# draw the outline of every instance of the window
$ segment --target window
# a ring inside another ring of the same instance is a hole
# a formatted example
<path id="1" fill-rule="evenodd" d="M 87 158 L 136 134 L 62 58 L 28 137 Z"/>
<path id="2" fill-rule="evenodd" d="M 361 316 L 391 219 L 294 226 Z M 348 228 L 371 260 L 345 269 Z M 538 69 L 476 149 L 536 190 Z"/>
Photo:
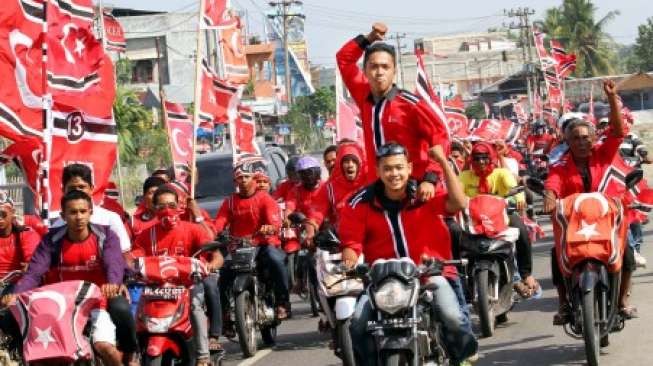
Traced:
<path id="1" fill-rule="evenodd" d="M 139 60 L 134 63 L 132 70 L 132 83 L 150 83 L 154 82 L 154 65 L 153 60 Z"/>

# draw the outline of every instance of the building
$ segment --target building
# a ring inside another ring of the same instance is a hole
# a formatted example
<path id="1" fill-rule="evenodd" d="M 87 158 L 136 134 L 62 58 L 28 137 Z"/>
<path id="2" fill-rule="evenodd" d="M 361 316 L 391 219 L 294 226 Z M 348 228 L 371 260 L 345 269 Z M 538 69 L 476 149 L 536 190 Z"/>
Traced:
<path id="1" fill-rule="evenodd" d="M 473 99 L 475 94 L 485 87 L 499 80 L 519 72 L 523 69 L 523 51 L 517 47 L 516 42 L 508 38 L 505 33 L 495 32 L 490 32 L 421 38 L 415 40 L 415 45 L 422 45 L 425 53 L 423 57 L 426 71 L 431 79 L 431 83 L 436 90 L 440 89 L 446 97 L 461 94 L 465 100 Z M 401 56 L 400 74 L 398 78 L 400 84 L 407 90 L 414 90 L 416 77 L 416 57 L 412 52 Z"/>

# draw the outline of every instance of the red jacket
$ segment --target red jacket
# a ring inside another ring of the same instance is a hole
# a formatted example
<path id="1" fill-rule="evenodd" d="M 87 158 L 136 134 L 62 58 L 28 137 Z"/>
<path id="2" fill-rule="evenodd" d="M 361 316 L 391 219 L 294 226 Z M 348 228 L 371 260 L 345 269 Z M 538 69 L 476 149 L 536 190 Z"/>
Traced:
<path id="1" fill-rule="evenodd" d="M 440 174 L 441 168 L 428 157 L 428 148 L 440 143 L 447 151 L 448 147 L 448 132 L 444 121 L 440 119 L 426 101 L 411 93 L 394 87 L 378 104 L 374 102 L 368 80 L 357 64 L 369 42 L 364 36 L 360 35 L 343 46 L 336 55 L 338 66 L 344 82 L 361 111 L 366 156 L 370 167 L 374 167 L 377 163 L 375 158 L 377 148 L 389 142 L 396 142 L 406 147 L 408 151 L 409 158 L 413 164 L 413 177 L 419 180 L 425 179 L 426 172 L 430 172 L 429 178 L 433 180 L 432 174 Z M 367 183 L 373 182 L 376 178 L 376 173 L 374 169 L 369 169 Z"/>
<path id="2" fill-rule="evenodd" d="M 315 209 L 315 202 L 319 194 L 322 187 L 326 183 L 320 182 L 314 189 L 310 190 L 306 189 L 302 184 L 295 185 L 289 192 L 286 199 L 286 215 L 287 215 L 293 212 L 301 212 L 307 217 L 311 217 Z"/>
<path id="3" fill-rule="evenodd" d="M 319 227 L 326 218 L 334 225 L 337 226 L 338 219 L 340 210 L 344 207 L 350 195 L 362 188 L 365 184 L 366 178 L 366 165 L 363 156 L 363 151 L 357 144 L 345 144 L 338 147 L 336 158 L 336 163 L 332 174 L 327 182 L 321 186 L 319 191 L 313 202 L 313 210 L 308 218 L 314 221 Z M 352 155 L 358 158 L 359 164 L 358 176 L 352 181 L 348 180 L 344 175 L 342 169 L 342 162 L 344 157 Z"/>
<path id="4" fill-rule="evenodd" d="M 288 179 L 286 179 L 278 185 L 276 190 L 272 193 L 272 197 L 276 200 L 286 200 L 290 191 L 298 184 Z"/>
<path id="5" fill-rule="evenodd" d="M 452 254 L 450 237 L 447 227 L 442 218 L 446 213 L 446 193 L 439 193 L 431 200 L 425 203 L 420 203 L 416 201 L 405 202 L 397 209 L 392 209 L 386 204 L 381 204 L 384 199 L 382 184 L 378 181 L 353 195 L 342 210 L 338 232 L 343 248 L 351 248 L 358 254 L 364 254 L 366 262 L 371 264 L 378 259 L 409 257 L 417 264 L 421 263 L 423 255 L 444 260 L 452 259 Z M 456 267 L 446 267 L 444 274 L 449 277 L 456 276 Z"/>
<path id="6" fill-rule="evenodd" d="M 252 237 L 254 243 L 259 244 L 265 243 L 277 246 L 280 245 L 280 240 L 277 234 L 267 236 L 255 235 L 263 225 L 272 225 L 279 231 L 281 224 L 280 211 L 276 202 L 268 193 L 259 190 L 255 194 L 249 197 L 241 197 L 237 192 L 224 201 L 217 215 L 214 225 L 217 233 L 221 233 L 228 225 L 230 230 L 230 234 L 237 237 Z"/>
<path id="7" fill-rule="evenodd" d="M 591 183 L 589 189 L 585 189 L 583 182 L 570 152 L 568 152 L 557 162 L 550 167 L 548 176 L 545 184 L 545 188 L 554 192 L 558 198 L 564 198 L 575 193 L 592 192 L 599 191 L 604 182 L 600 182 L 606 171 L 611 165 L 621 143 L 623 138 L 614 137 L 611 133 L 601 143 L 594 145 L 589 161 L 589 166 L 591 177 Z"/>

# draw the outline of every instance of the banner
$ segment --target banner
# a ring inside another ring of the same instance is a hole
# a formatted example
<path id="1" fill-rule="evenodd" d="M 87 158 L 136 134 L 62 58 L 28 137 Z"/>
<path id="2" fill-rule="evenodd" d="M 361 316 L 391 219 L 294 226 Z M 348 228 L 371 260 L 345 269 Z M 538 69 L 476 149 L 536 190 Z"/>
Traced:
<path id="1" fill-rule="evenodd" d="M 464 138 L 468 137 L 468 129 L 469 121 L 465 113 L 465 107 L 461 96 L 459 95 L 445 102 L 445 111 L 447 118 L 447 122 L 450 135 L 459 138 Z"/>
<path id="2" fill-rule="evenodd" d="M 257 156 L 261 156 L 261 153 L 255 139 L 256 137 L 256 128 L 252 110 L 248 107 L 240 106 L 238 108 L 238 115 L 232 121 L 230 128 L 231 139 L 233 152 L 234 165 L 241 161 L 242 158 L 253 155 Z"/>
<path id="3" fill-rule="evenodd" d="M 212 70 L 205 60 L 202 60 L 202 89 L 200 109 L 199 113 L 200 119 L 200 125 L 212 128 L 214 124 L 224 124 L 228 122 L 228 113 L 229 109 L 235 109 L 239 101 L 239 87 L 233 85 L 227 81 L 220 79 L 213 69 Z"/>
<path id="4" fill-rule="evenodd" d="M 203 25 L 203 29 L 219 29 L 232 27 L 237 23 L 237 19 L 230 14 L 231 5 L 229 0 L 205 0 L 205 6 L 203 18 L 204 23 Z"/>
<path id="5" fill-rule="evenodd" d="M 501 140 L 505 141 L 508 145 L 514 144 L 520 135 L 521 129 L 520 125 L 509 120 L 484 119 L 479 122 L 470 133 L 469 139 L 474 140 L 479 140 L 493 142 L 491 141 Z"/>
<path id="6" fill-rule="evenodd" d="M 106 49 L 112 51 L 119 52 L 123 53 L 126 52 L 126 40 L 123 28 L 117 19 L 109 12 L 105 12 L 104 15 L 103 21 L 106 38 Z"/>
<path id="7" fill-rule="evenodd" d="M 189 172 L 194 152 L 193 149 L 193 123 L 182 105 L 164 100 L 165 114 L 164 113 L 172 159 L 175 169 L 175 178 L 184 183 L 186 177 L 180 176 Z"/>
<path id="8" fill-rule="evenodd" d="M 241 32 L 242 25 L 239 18 L 235 17 L 237 21 L 233 26 L 219 30 L 220 38 L 220 45 L 222 52 L 224 64 L 225 74 L 228 81 L 235 84 L 247 84 L 249 80 L 249 69 L 244 51 L 244 47 Z"/>
<path id="9" fill-rule="evenodd" d="M 439 120 L 438 122 L 443 125 L 449 136 L 450 137 L 451 132 L 449 131 L 448 124 L 448 119 L 442 107 L 440 98 L 435 94 L 425 69 L 421 50 L 417 49 L 416 48 L 415 53 L 417 63 L 416 82 L 415 93 L 426 101 L 433 111 Z M 464 113 L 464 106 L 463 111 Z"/>

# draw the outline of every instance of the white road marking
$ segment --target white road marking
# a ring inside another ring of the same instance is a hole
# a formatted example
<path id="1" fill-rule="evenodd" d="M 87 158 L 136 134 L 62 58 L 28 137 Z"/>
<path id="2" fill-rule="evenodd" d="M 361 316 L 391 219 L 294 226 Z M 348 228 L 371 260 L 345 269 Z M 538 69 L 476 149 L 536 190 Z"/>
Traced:
<path id="1" fill-rule="evenodd" d="M 264 350 L 258 351 L 254 357 L 247 359 L 242 362 L 237 365 L 239 366 L 251 366 L 255 364 L 258 361 L 265 357 L 273 351 L 270 349 L 266 349 Z"/>

